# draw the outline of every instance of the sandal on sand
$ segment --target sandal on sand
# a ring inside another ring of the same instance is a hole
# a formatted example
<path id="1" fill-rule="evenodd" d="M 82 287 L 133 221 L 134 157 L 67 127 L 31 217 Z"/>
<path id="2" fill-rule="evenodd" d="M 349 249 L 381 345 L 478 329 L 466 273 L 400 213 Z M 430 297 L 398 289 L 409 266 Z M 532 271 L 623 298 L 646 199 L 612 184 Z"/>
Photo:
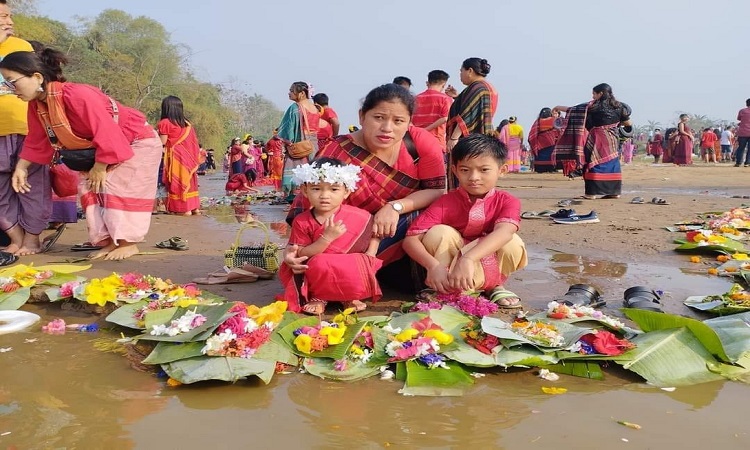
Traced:
<path id="1" fill-rule="evenodd" d="M 76 244 L 71 247 L 71 251 L 94 251 L 99 250 L 103 247 L 92 244 L 91 242 L 84 242 L 86 243 Z"/>
<path id="2" fill-rule="evenodd" d="M 654 197 L 650 202 L 650 203 L 658 205 L 669 205 L 670 203 L 663 199 L 658 197 Z"/>
<path id="3" fill-rule="evenodd" d="M 235 268 L 228 271 L 230 272 L 218 273 L 213 273 L 204 278 L 197 278 L 193 279 L 194 283 L 207 285 L 224 284 L 247 283 L 254 282 L 259 279 L 258 275 L 239 269 Z"/>
<path id="4" fill-rule="evenodd" d="M 530 211 L 524 212 L 521 214 L 521 218 L 526 219 L 540 219 L 549 218 L 552 214 L 556 213 L 555 212 L 551 210 L 545 210 L 540 212 Z"/>
<path id="5" fill-rule="evenodd" d="M 170 249 L 181 251 L 184 251 L 189 249 L 187 240 L 177 236 L 171 238 L 160 242 L 155 245 L 157 248 Z"/>
<path id="6" fill-rule="evenodd" d="M 311 315 L 315 315 L 319 316 L 323 314 L 327 305 L 327 302 L 322 300 L 316 299 L 312 299 L 306 303 L 302 307 L 302 311 L 307 314 Z"/>
<path id="7" fill-rule="evenodd" d="M 367 305 L 363 302 L 359 300 L 355 300 L 351 302 L 351 307 L 354 308 L 355 312 L 361 312 L 366 310 L 367 309 Z"/>
<path id="8" fill-rule="evenodd" d="M 418 292 L 415 296 L 415 300 L 418 302 L 427 302 L 434 301 L 437 294 L 437 291 L 431 288 L 425 288 Z"/>
<path id="9" fill-rule="evenodd" d="M 0 266 L 6 266 L 14 263 L 19 260 L 18 256 L 8 252 L 0 251 Z"/>
<path id="10" fill-rule="evenodd" d="M 635 197 L 629 202 L 632 204 L 644 204 L 645 202 L 646 201 L 642 198 L 644 197 Z"/>
<path id="11" fill-rule="evenodd" d="M 522 308 L 523 306 L 519 297 L 514 293 L 502 287 L 496 287 L 487 293 L 490 300 L 498 305 L 502 309 L 515 309 Z"/>
<path id="12" fill-rule="evenodd" d="M 275 273 L 253 265 L 251 264 L 244 264 L 241 268 L 242 270 L 256 274 L 260 279 L 271 279 L 275 277 Z"/>
<path id="13" fill-rule="evenodd" d="M 48 251 L 56 242 L 64 232 L 66 228 L 66 224 L 62 222 L 55 230 L 55 232 L 44 238 L 41 246 L 40 253 L 44 253 Z"/>
<path id="14" fill-rule="evenodd" d="M 568 199 L 564 199 L 559 201 L 557 204 L 558 207 L 566 208 L 572 205 L 577 205 L 582 203 L 583 202 L 579 199 L 574 199 L 570 198 Z"/>

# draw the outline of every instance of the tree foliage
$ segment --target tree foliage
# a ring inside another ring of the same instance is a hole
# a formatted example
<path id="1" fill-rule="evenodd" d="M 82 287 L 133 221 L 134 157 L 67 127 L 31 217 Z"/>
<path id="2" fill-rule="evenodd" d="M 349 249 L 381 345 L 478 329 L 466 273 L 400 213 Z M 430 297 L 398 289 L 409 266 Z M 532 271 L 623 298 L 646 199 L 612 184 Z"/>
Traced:
<path id="1" fill-rule="evenodd" d="M 174 95 L 182 99 L 188 119 L 192 122 L 201 141 L 205 146 L 223 150 L 233 136 L 250 133 L 256 136 L 269 136 L 280 120 L 281 112 L 268 100 L 259 95 L 251 95 L 241 90 L 199 80 L 192 73 L 189 65 L 190 51 L 187 46 L 171 42 L 171 36 L 159 22 L 144 16 L 134 17 L 123 11 L 110 9 L 91 19 L 81 19 L 75 30 L 61 22 L 45 17 L 33 15 L 36 8 L 35 0 L 27 0 L 13 5 L 15 11 L 24 13 L 14 16 L 19 37 L 29 40 L 36 40 L 48 46 L 57 48 L 68 55 L 69 63 L 65 70 L 67 80 L 94 85 L 123 104 L 142 110 L 153 124 L 160 118 L 160 103 L 165 96 Z"/>

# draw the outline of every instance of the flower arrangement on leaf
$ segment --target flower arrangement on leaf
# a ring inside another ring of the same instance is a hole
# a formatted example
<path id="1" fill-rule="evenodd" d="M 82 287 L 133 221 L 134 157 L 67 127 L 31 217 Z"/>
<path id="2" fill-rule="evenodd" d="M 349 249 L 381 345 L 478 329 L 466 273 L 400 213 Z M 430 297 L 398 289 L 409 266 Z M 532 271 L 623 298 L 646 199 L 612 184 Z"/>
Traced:
<path id="1" fill-rule="evenodd" d="M 347 327 L 343 321 L 338 322 L 334 320 L 333 322 L 321 321 L 316 326 L 304 326 L 296 329 L 293 333 L 295 337 L 293 342 L 298 351 L 309 354 L 326 349 L 330 346 L 336 345 L 342 343 Z"/>
<path id="2" fill-rule="evenodd" d="M 575 352 L 588 355 L 597 354 L 612 356 L 620 355 L 626 351 L 636 347 L 635 345 L 626 339 L 621 339 L 609 331 L 599 330 L 582 336 L 569 350 Z"/>
<path id="3" fill-rule="evenodd" d="M 564 345 L 565 339 L 554 325 L 538 321 L 530 320 L 516 320 L 511 325 L 512 331 L 535 343 L 548 347 L 559 347 Z"/>
<path id="4" fill-rule="evenodd" d="M 334 370 L 339 371 L 346 371 L 349 367 L 349 361 L 358 362 L 364 364 L 368 363 L 373 356 L 374 342 L 372 332 L 372 325 L 366 324 L 355 338 L 350 347 L 346 357 L 335 361 L 334 364 Z M 350 326 L 358 320 L 355 314 L 355 308 L 349 308 L 333 318 L 335 323 L 343 323 Z"/>
<path id="5" fill-rule="evenodd" d="M 155 303 L 149 305 L 150 310 L 161 309 L 174 306 L 185 307 L 197 304 L 201 291 L 193 285 L 177 285 L 168 280 L 133 272 L 122 274 L 113 273 L 104 278 L 94 278 L 86 282 L 73 281 L 61 284 L 58 295 L 59 298 L 77 298 L 93 305 L 104 306 L 108 303 L 116 303 L 120 302 L 133 303 L 145 299 L 149 299 Z M 139 312 L 141 317 L 136 316 L 140 321 L 149 309 Z"/>
<path id="6" fill-rule="evenodd" d="M 709 222 L 709 227 L 720 232 L 736 234 L 737 230 L 750 228 L 750 208 L 736 208 L 722 214 L 721 217 L 714 219 Z"/>
<path id="7" fill-rule="evenodd" d="M 388 362 L 397 362 L 411 360 L 415 360 L 424 364 L 429 368 L 450 368 L 445 364 L 446 358 L 440 354 L 441 346 L 453 343 L 453 336 L 443 331 L 441 327 L 433 322 L 428 316 L 418 321 L 413 322 L 410 327 L 403 330 L 387 327 L 383 329 L 390 332 L 389 337 L 390 342 L 386 345 L 385 352 L 390 357 Z"/>
<path id="8" fill-rule="evenodd" d="M 170 321 L 169 325 L 163 324 L 153 325 L 150 334 L 154 336 L 176 336 L 179 334 L 188 332 L 204 324 L 207 319 L 204 315 L 196 313 L 196 310 L 190 310 L 178 318 Z"/>
<path id="9" fill-rule="evenodd" d="M 236 302 L 227 312 L 235 314 L 222 323 L 206 341 L 201 351 L 203 355 L 248 358 L 252 358 L 259 348 L 270 340 L 272 332 L 281 321 L 287 306 L 287 302 L 276 302 L 260 308 L 254 305 L 247 305 L 241 302 Z"/>
<path id="10" fill-rule="evenodd" d="M 11 293 L 23 287 L 31 287 L 38 283 L 41 283 L 52 277 L 54 273 L 50 270 L 42 271 L 37 270 L 31 266 L 21 266 L 12 275 L 5 277 L 0 277 L 0 290 L 4 293 Z"/>
<path id="11" fill-rule="evenodd" d="M 686 234 L 687 239 L 691 242 L 697 243 L 698 246 L 717 245 L 724 244 L 730 239 L 719 234 L 715 234 L 710 230 L 699 230 L 697 231 L 691 231 Z"/>
<path id="12" fill-rule="evenodd" d="M 424 301 L 417 302 L 414 306 L 411 307 L 410 312 L 421 312 L 436 309 L 440 309 L 444 306 L 450 306 L 466 314 L 480 318 L 498 312 L 499 306 L 478 293 L 473 293 L 469 294 L 465 293 L 438 293 L 431 295 Z"/>
<path id="13" fill-rule="evenodd" d="M 487 334 L 482 330 L 481 323 L 477 321 L 471 321 L 461 329 L 461 336 L 465 342 L 482 353 L 489 355 L 493 354 L 493 349 L 500 345 L 501 345 L 499 338 L 495 336 Z"/>
<path id="14" fill-rule="evenodd" d="M 589 317 L 610 327 L 616 329 L 621 329 L 625 327 L 625 324 L 618 320 L 608 316 L 600 311 L 585 305 L 567 305 L 553 301 L 547 304 L 547 317 L 558 320 L 565 319 L 587 318 Z"/>

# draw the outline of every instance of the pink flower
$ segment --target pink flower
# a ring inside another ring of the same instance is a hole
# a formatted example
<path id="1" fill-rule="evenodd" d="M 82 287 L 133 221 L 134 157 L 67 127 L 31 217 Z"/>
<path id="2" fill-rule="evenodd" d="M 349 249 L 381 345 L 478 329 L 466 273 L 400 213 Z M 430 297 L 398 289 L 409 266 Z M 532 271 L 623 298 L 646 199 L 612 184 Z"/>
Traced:
<path id="1" fill-rule="evenodd" d="M 68 298 L 73 296 L 73 290 L 81 284 L 77 281 L 73 281 L 71 282 L 63 283 L 60 287 L 59 293 L 60 297 L 64 298 Z"/>
<path id="2" fill-rule="evenodd" d="M 341 360 L 336 360 L 334 363 L 334 370 L 337 371 L 343 371 L 347 370 L 348 366 L 347 360 L 345 359 L 339 359 Z"/>
<path id="3" fill-rule="evenodd" d="M 241 302 L 235 302 L 234 304 L 229 310 L 230 313 L 236 313 L 236 317 L 246 318 L 247 316 L 247 306 L 245 303 Z"/>
<path id="4" fill-rule="evenodd" d="M 142 280 L 143 276 L 143 275 L 133 272 L 129 272 L 131 273 L 126 273 L 121 276 L 123 283 L 127 285 L 134 285 Z"/>
<path id="5" fill-rule="evenodd" d="M 234 335 L 240 336 L 244 334 L 245 326 L 245 322 L 242 317 L 238 314 L 228 319 L 217 328 L 216 334 L 220 334 L 226 330 L 230 330 Z"/>
<path id="6" fill-rule="evenodd" d="M 60 335 L 65 333 L 66 327 L 66 322 L 62 319 L 55 319 L 46 325 L 42 327 L 42 331 L 48 334 L 56 335 Z"/>
<path id="7" fill-rule="evenodd" d="M 200 289 L 198 289 L 196 285 L 191 283 L 192 284 L 188 284 L 184 285 L 184 289 L 187 296 L 190 297 L 197 297 L 201 293 Z"/>
<path id="8" fill-rule="evenodd" d="M 205 323 L 207 319 L 205 316 L 198 314 L 192 319 L 190 326 L 191 328 L 195 328 L 200 326 Z"/>

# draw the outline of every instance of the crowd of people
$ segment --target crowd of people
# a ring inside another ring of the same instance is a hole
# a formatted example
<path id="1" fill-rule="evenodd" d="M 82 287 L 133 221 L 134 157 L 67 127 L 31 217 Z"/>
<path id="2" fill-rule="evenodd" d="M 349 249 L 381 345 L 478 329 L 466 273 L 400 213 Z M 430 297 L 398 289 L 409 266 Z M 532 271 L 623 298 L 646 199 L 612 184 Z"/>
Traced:
<path id="1" fill-rule="evenodd" d="M 487 79 L 492 67 L 486 59 L 471 56 L 459 65 L 460 90 L 449 84 L 449 72 L 435 69 L 427 74 L 426 90 L 412 96 L 410 78 L 400 76 L 369 91 L 361 104 L 358 126 L 344 131 L 326 93 L 313 94 L 308 82 L 292 82 L 288 92 L 290 103 L 272 137 L 266 143 L 248 134 L 233 139 L 224 154 L 223 169 L 227 174 L 226 191 L 231 194 L 256 192 L 259 180 L 268 180 L 286 197 L 291 234 L 280 275 L 291 310 L 321 315 L 329 302 L 346 302 L 359 311 L 381 296 L 380 282 L 432 292 L 481 291 L 503 308 L 520 308 L 520 299 L 504 285 L 509 275 L 527 264 L 525 245 L 519 236 L 520 200 L 495 187 L 499 179 L 528 165 L 538 173 L 562 171 L 567 177 L 583 176 L 586 198 L 619 198 L 622 191 L 622 163 L 630 164 L 637 150 L 632 134 L 631 108 L 616 97 L 610 84 L 602 83 L 592 87 L 591 98 L 573 106 L 543 107 L 527 134 L 514 115 L 494 126 L 499 94 Z M 62 71 L 67 59 L 63 53 L 13 37 L 10 15 L 0 15 L 6 23 L 0 37 L 0 71 L 4 80 L 0 101 L 0 201 L 0 226 L 10 239 L 2 254 L 13 259 L 45 250 L 39 236 L 45 228 L 71 221 L 69 207 L 79 201 L 86 218 L 91 246 L 98 248 L 89 257 L 119 260 L 134 256 L 149 231 L 152 213 L 161 206 L 169 213 L 188 216 L 201 214 L 197 175 L 217 168 L 213 149 L 203 149 L 181 99 L 171 95 L 163 99 L 157 127 L 150 126 L 143 113 L 120 103 L 95 87 L 66 81 Z M 739 115 L 740 129 L 704 129 L 699 136 L 688 126 L 688 115 L 682 115 L 676 128 L 651 135 L 646 148 L 656 161 L 691 164 L 694 148 L 700 148 L 707 163 L 736 157 L 736 165 L 750 165 L 750 99 Z M 62 198 L 52 194 L 61 176 L 74 177 L 79 192 Z M 61 164 L 70 169 L 64 176 L 55 168 Z M 0 0 L 0 13 L 9 8 Z"/>

